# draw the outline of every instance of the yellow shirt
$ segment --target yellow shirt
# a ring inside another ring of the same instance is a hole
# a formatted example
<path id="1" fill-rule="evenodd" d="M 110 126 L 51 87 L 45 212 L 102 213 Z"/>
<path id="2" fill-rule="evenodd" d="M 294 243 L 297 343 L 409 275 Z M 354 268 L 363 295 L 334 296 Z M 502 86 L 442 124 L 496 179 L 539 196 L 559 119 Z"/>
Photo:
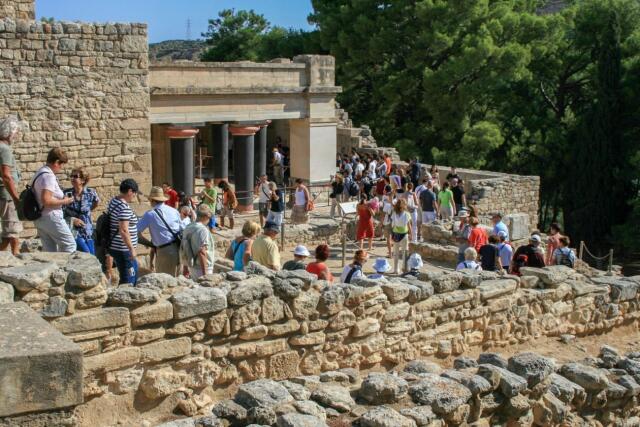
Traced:
<path id="1" fill-rule="evenodd" d="M 278 247 L 274 240 L 263 234 L 256 238 L 252 246 L 251 254 L 252 260 L 262 265 L 270 268 L 274 266 L 276 270 L 280 270 L 280 256 Z"/>

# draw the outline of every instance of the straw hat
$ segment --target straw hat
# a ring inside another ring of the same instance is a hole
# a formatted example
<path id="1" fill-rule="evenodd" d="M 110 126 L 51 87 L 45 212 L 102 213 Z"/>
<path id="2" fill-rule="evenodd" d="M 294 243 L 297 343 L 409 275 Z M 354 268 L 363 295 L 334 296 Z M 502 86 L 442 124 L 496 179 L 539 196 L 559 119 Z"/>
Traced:
<path id="1" fill-rule="evenodd" d="M 164 202 L 168 200 L 168 198 L 164 193 L 163 189 L 160 187 L 155 186 L 151 188 L 150 193 L 148 197 L 150 200 L 160 202 Z"/>

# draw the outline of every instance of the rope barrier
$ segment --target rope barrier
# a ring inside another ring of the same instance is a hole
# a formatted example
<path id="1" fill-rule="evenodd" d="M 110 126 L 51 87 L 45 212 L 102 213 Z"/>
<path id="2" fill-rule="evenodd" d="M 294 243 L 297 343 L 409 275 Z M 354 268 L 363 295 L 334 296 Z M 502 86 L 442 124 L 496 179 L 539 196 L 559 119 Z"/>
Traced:
<path id="1" fill-rule="evenodd" d="M 610 249 L 608 254 L 604 256 L 596 256 L 591 252 L 582 240 L 580 243 L 578 258 L 582 261 L 586 263 L 590 266 L 603 271 L 607 271 L 610 276 L 612 274 L 613 258 L 613 249 Z M 585 255 L 592 258 L 590 263 L 586 258 Z"/>

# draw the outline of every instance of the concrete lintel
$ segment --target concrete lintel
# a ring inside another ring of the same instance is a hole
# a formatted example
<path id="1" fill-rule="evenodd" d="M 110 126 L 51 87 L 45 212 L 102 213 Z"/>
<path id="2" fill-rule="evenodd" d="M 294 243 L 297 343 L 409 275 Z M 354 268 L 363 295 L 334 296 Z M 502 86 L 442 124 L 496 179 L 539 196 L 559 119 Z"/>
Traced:
<path id="1" fill-rule="evenodd" d="M 47 411 L 75 406 L 83 402 L 83 354 L 81 348 L 63 335 L 23 302 L 0 305 L 0 418 L 25 413 Z"/>
<path id="2" fill-rule="evenodd" d="M 284 120 L 305 118 L 303 112 L 296 111 L 288 112 L 276 112 L 260 111 L 262 112 L 230 113 L 150 113 L 150 124 L 185 124 L 197 122 L 230 122 L 245 121 L 262 122 L 266 120 Z"/>
<path id="3" fill-rule="evenodd" d="M 248 61 L 240 62 L 202 62 L 182 61 L 180 62 L 171 62 L 167 63 L 159 62 L 152 62 L 149 67 L 150 71 L 163 69 L 168 70 L 174 69 L 179 70 L 189 69 L 228 68 L 270 69 L 295 69 L 297 70 L 306 68 L 306 64 L 293 62 L 287 63 L 278 63 L 274 62 L 264 63 L 257 63 Z"/>
<path id="4" fill-rule="evenodd" d="M 277 95 L 286 94 L 300 94 L 308 92 L 309 87 L 244 87 L 236 88 L 214 87 L 200 88 L 202 87 L 152 87 L 150 90 L 151 96 L 208 96 L 251 95 L 268 95 L 273 94 Z M 322 88 L 328 90 L 325 92 L 312 92 L 315 93 L 339 93 L 336 88 Z"/>

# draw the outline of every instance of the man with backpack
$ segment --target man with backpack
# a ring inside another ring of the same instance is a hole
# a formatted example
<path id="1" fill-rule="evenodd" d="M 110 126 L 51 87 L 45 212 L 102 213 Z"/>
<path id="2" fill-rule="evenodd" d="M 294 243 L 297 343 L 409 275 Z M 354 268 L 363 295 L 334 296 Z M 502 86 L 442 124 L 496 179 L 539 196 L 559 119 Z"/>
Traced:
<path id="1" fill-rule="evenodd" d="M 520 267 L 532 267 L 541 268 L 545 266 L 544 257 L 541 250 L 540 251 L 541 238 L 539 234 L 532 234 L 529 240 L 529 244 L 519 247 L 515 252 L 510 266 L 512 274 L 520 275 Z"/>
<path id="2" fill-rule="evenodd" d="M 20 206 L 19 197 L 16 187 L 20 180 L 20 172 L 13 153 L 11 145 L 16 139 L 20 131 L 20 125 L 17 118 L 13 116 L 9 116 L 0 122 L 0 165 L 1 171 L 0 194 L 0 223 L 2 227 L 0 249 L 3 251 L 10 247 L 13 255 L 19 255 L 19 236 L 23 229 L 22 224 L 18 216 L 17 209 Z"/>
<path id="3" fill-rule="evenodd" d="M 214 213 L 209 206 L 205 204 L 201 204 L 198 208 L 196 221 L 188 225 L 183 232 L 183 238 L 180 247 L 180 261 L 188 271 L 190 279 L 195 280 L 202 276 L 209 274 L 213 274 L 215 250 L 213 235 L 209 230 L 208 225 Z"/>
<path id="4" fill-rule="evenodd" d="M 137 182 L 132 179 L 126 179 L 121 182 L 119 189 L 120 194 L 111 200 L 99 226 L 100 232 L 99 240 L 108 248 L 107 270 L 109 271 L 112 259 L 118 269 L 119 275 L 119 284 L 129 284 L 135 286 L 137 281 L 138 269 L 137 255 L 138 233 L 137 227 L 138 219 L 130 206 L 139 191 Z"/>
<path id="5" fill-rule="evenodd" d="M 156 272 L 161 273 L 165 273 L 175 277 L 179 274 L 179 251 L 182 235 L 183 227 L 179 212 L 174 208 L 164 203 L 169 199 L 160 187 L 152 187 L 149 197 L 148 197 L 152 205 L 152 209 L 146 212 L 140 220 L 138 224 L 138 232 L 141 233 L 148 228 L 151 235 L 151 240 L 156 250 Z"/>
<path id="6" fill-rule="evenodd" d="M 574 268 L 576 259 L 576 257 L 574 253 L 569 246 L 571 242 L 567 236 L 561 236 L 559 239 L 559 247 L 554 250 L 552 258 L 552 265 L 562 265 L 570 268 Z"/>

